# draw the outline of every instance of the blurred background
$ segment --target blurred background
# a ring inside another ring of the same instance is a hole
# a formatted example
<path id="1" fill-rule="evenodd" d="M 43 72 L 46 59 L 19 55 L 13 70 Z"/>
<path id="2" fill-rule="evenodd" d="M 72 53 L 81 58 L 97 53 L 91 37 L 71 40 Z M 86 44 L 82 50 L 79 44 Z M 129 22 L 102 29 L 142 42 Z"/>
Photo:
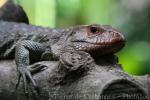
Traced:
<path id="1" fill-rule="evenodd" d="M 51 27 L 61 27 L 59 28 L 71 26 L 79 24 L 91 24 L 95 23 L 100 24 L 109 24 L 123 32 L 126 38 L 126 45 L 124 49 L 117 54 L 118 55 L 120 59 L 119 64 L 120 62 L 123 66 L 124 70 L 131 74 L 139 75 L 150 74 L 150 0 L 14 0 L 15 2 L 23 7 L 27 14 L 28 15 L 30 24 L 38 25 L 42 26 Z"/>

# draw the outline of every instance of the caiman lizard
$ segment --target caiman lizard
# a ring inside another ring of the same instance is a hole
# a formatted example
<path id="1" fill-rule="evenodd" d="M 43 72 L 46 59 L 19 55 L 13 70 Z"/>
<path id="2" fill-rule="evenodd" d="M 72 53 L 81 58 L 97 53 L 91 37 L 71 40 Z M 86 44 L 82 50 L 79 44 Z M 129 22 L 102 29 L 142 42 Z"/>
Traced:
<path id="1" fill-rule="evenodd" d="M 20 77 L 22 77 L 26 94 L 27 92 L 27 80 L 28 78 L 36 89 L 37 85 L 31 74 L 29 67 L 32 63 L 47 59 L 51 60 L 56 59 L 54 60 L 59 60 L 61 55 L 64 51 L 70 50 L 81 51 L 88 53 L 93 57 L 100 57 L 105 55 L 109 55 L 113 54 L 117 52 L 123 48 L 125 44 L 125 40 L 124 36 L 121 32 L 114 28 L 113 28 L 109 25 L 100 25 L 96 24 L 88 25 L 80 25 L 62 29 L 50 28 L 40 29 L 43 27 L 40 27 L 24 24 L 23 23 L 17 24 L 14 22 L 9 22 L 9 26 L 7 22 L 2 22 L 1 20 L 0 25 L 0 59 L 9 59 L 14 58 L 16 63 L 17 68 L 19 73 L 19 77 L 18 81 L 20 81 Z M 41 69 L 39 68 L 43 66 L 35 66 L 34 65 L 33 70 Z M 37 29 L 36 33 L 32 30 L 36 28 Z M 6 30 L 10 30 L 8 31 L 6 33 Z M 7 23 L 7 28 L 6 26 Z"/>

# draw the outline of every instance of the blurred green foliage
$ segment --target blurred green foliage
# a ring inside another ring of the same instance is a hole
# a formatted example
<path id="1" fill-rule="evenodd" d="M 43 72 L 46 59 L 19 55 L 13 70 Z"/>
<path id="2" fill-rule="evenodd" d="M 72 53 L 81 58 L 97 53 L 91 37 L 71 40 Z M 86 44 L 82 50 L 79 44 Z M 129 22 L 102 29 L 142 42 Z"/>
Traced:
<path id="1" fill-rule="evenodd" d="M 25 10 L 29 18 L 30 25 L 31 24 L 46 26 L 50 26 L 53 27 L 55 26 L 56 18 L 55 20 L 56 16 L 55 17 L 56 13 L 56 9 L 55 9 L 56 7 L 55 0 L 15 0 L 15 2 L 21 5 Z"/>
<path id="2" fill-rule="evenodd" d="M 141 75 L 146 74 L 150 74 L 150 27 L 149 29 L 150 23 L 150 4 L 149 0 L 15 0 L 18 4 L 22 5 L 25 10 L 26 11 L 29 18 L 31 24 L 32 24 L 51 27 L 66 27 L 79 24 L 91 24 L 95 23 L 100 24 L 109 24 L 118 29 L 124 33 L 126 37 L 126 46 L 122 51 L 118 53 L 120 59 L 120 63 L 122 64 L 124 69 L 129 73 L 133 74 L 137 74 Z"/>

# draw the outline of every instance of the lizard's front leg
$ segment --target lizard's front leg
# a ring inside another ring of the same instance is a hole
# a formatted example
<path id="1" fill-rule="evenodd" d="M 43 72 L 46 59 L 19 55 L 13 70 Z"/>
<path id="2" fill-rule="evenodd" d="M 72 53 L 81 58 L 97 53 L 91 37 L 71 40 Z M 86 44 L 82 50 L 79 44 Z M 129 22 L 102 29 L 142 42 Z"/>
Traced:
<path id="1" fill-rule="evenodd" d="M 25 93 L 28 93 L 27 88 L 27 78 L 31 81 L 35 89 L 37 89 L 37 86 L 33 78 L 32 77 L 29 67 L 30 63 L 30 56 L 32 60 L 32 56 L 29 54 L 34 53 L 34 57 L 35 55 L 34 59 L 37 55 L 37 60 L 39 59 L 38 56 L 39 58 L 44 51 L 45 51 L 46 47 L 43 45 L 39 43 L 28 40 L 24 40 L 17 44 L 16 49 L 15 55 L 15 59 L 19 74 L 19 77 L 17 85 L 18 87 L 20 79 L 22 76 L 24 85 Z"/>
<path id="2" fill-rule="evenodd" d="M 69 72 L 75 71 L 83 69 L 87 69 L 84 67 L 87 67 L 87 65 L 89 65 L 93 62 L 94 62 L 93 58 L 90 56 L 91 55 L 87 53 L 82 51 L 69 51 L 64 53 L 60 56 L 60 60 L 61 66 L 62 64 L 64 68 Z"/>

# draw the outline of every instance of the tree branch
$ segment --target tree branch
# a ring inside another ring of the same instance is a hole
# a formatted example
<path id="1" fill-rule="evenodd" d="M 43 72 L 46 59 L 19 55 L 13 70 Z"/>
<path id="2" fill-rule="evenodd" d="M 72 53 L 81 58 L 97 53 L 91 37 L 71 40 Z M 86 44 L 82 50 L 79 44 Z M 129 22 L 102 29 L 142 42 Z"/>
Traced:
<path id="1" fill-rule="evenodd" d="M 85 74 L 72 72 L 68 74 L 66 73 L 68 72 L 61 71 L 58 66 L 60 64 L 56 61 L 49 61 L 39 62 L 39 63 L 47 65 L 49 67 L 46 70 L 34 75 L 34 79 L 35 79 L 39 87 L 40 94 L 36 94 L 31 87 L 31 83 L 28 88 L 29 90 L 29 94 L 28 96 L 24 94 L 23 85 L 22 81 L 21 79 L 21 84 L 17 90 L 15 90 L 15 86 L 17 82 L 17 74 L 15 62 L 12 60 L 4 60 L 0 62 L 0 99 L 3 100 L 52 100 L 50 99 L 57 100 L 67 100 L 65 99 L 72 100 L 85 100 L 89 99 L 93 100 L 103 98 L 114 98 L 118 96 L 116 95 L 121 96 L 117 98 L 123 98 L 133 96 L 138 94 L 139 95 L 144 98 L 144 97 L 149 95 L 149 91 L 147 88 L 149 84 L 147 84 L 148 80 L 140 81 L 136 80 L 131 77 L 127 75 L 122 71 L 116 67 L 117 68 L 113 68 L 110 66 L 102 66 L 94 64 L 91 64 L 84 67 L 92 67 L 90 68 L 83 73 Z"/>

